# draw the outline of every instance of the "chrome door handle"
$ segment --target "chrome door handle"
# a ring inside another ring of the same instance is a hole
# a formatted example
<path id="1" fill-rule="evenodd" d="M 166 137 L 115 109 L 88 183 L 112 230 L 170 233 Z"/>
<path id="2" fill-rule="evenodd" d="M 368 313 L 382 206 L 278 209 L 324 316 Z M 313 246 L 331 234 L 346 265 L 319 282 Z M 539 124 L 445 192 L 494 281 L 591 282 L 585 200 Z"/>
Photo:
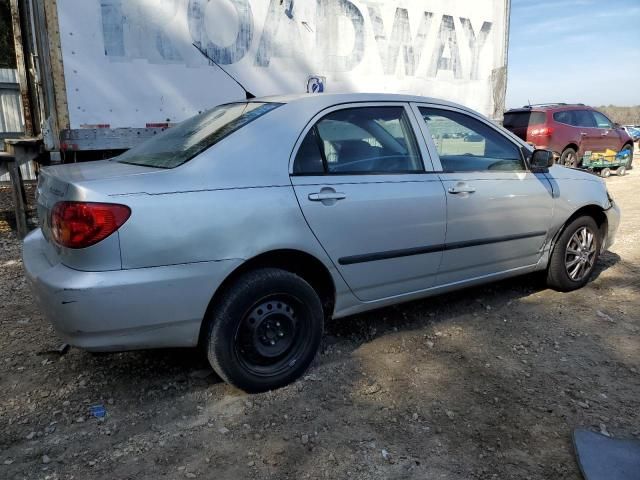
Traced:
<path id="1" fill-rule="evenodd" d="M 587 136 L 587 133 L 585 132 L 581 132 L 580 135 L 583 136 Z"/>
<path id="2" fill-rule="evenodd" d="M 473 193 L 477 190 L 474 187 L 457 185 L 459 186 L 457 186 L 448 188 L 448 192 L 451 194 L 469 193 Z"/>
<path id="3" fill-rule="evenodd" d="M 307 196 L 310 201 L 316 201 L 337 200 L 341 200 L 346 198 L 346 194 L 339 192 L 326 192 L 322 191 L 324 192 L 312 193 Z"/>

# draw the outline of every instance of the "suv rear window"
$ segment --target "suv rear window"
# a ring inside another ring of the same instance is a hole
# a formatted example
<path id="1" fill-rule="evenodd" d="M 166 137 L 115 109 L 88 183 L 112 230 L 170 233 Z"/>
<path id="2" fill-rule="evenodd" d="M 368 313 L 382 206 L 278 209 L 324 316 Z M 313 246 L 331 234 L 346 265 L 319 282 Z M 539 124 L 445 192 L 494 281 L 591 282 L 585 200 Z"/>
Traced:
<path id="1" fill-rule="evenodd" d="M 152 138 L 143 142 L 117 157 L 118 162 L 160 168 L 174 168 L 186 162 L 229 135 L 261 116 L 281 105 L 277 103 L 243 102 L 222 105 L 192 117 Z"/>
<path id="2" fill-rule="evenodd" d="M 523 111 L 521 112 L 517 112 L 505 113 L 503 124 L 505 128 L 524 128 L 533 125 L 538 125 L 546 123 L 546 112 L 528 111 Z"/>

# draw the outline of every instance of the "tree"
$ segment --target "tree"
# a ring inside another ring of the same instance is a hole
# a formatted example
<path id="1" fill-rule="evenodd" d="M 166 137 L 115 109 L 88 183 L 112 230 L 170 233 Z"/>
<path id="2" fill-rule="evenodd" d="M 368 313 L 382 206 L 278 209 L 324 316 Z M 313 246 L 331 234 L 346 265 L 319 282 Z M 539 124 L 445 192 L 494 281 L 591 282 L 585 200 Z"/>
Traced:
<path id="1" fill-rule="evenodd" d="M 0 68 L 16 68 L 16 62 L 13 38 L 13 32 L 9 0 L 0 0 Z"/>
<path id="2" fill-rule="evenodd" d="M 640 125 L 640 105 L 626 107 L 609 105 L 610 106 L 605 106 L 597 107 L 597 110 L 601 111 L 613 121 L 622 125 Z"/>

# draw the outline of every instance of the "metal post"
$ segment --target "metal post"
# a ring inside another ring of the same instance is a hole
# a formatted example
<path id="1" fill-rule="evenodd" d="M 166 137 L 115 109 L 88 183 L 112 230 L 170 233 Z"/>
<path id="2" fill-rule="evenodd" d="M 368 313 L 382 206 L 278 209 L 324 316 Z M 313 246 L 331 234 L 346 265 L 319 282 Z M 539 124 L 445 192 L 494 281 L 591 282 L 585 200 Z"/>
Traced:
<path id="1" fill-rule="evenodd" d="M 14 156 L 13 159 L 8 160 L 7 165 L 12 185 L 13 200 L 14 200 L 17 231 L 19 238 L 22 239 L 28 234 L 25 199 L 25 195 L 20 167 L 17 156 Z"/>

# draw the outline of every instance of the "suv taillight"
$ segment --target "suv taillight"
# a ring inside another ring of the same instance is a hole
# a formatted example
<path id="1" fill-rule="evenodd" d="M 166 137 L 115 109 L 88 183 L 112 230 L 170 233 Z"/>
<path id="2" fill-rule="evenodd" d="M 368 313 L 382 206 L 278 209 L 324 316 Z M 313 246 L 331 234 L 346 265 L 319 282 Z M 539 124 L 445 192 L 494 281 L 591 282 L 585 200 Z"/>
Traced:
<path id="1" fill-rule="evenodd" d="M 530 131 L 531 135 L 538 136 L 551 136 L 553 132 L 553 127 L 540 127 L 542 128 L 537 128 Z"/>
<path id="2" fill-rule="evenodd" d="M 75 249 L 84 248 L 96 244 L 110 235 L 126 222 L 131 213 L 130 208 L 124 205 L 107 203 L 79 202 L 64 201 L 55 204 L 51 213 L 51 230 L 54 241 L 62 246 Z"/>

